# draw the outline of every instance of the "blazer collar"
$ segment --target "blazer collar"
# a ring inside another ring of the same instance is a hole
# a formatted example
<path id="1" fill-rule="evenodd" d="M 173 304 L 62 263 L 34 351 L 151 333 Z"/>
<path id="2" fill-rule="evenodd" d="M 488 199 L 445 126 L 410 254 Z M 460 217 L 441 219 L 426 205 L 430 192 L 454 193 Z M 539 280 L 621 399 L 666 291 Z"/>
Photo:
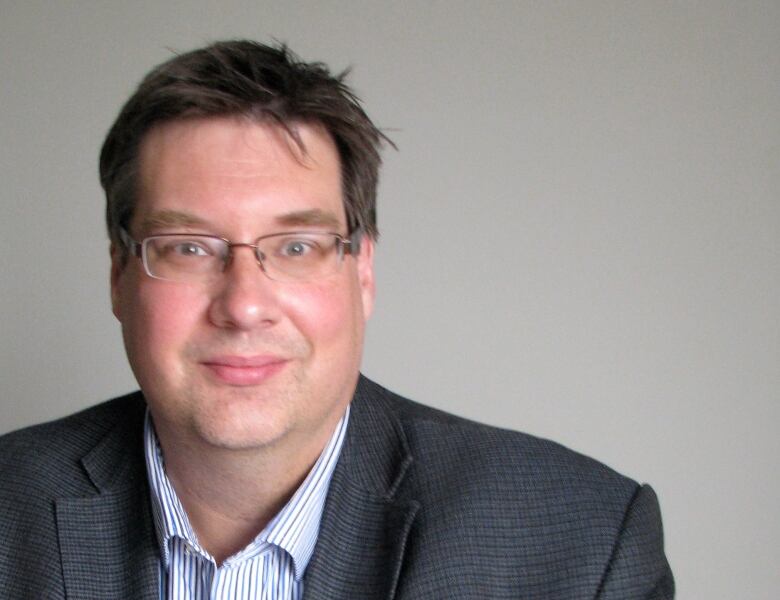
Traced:
<path id="1" fill-rule="evenodd" d="M 400 422 L 390 406 L 385 390 L 361 376 L 353 399 L 349 427 L 339 461 L 334 472 L 321 524 L 317 545 L 304 579 L 304 600 L 312 600 L 340 598 L 391 599 L 395 595 L 408 535 L 420 504 L 414 499 L 399 499 L 397 493 L 412 463 L 412 456 Z"/>
<path id="2" fill-rule="evenodd" d="M 120 419 L 97 445 L 82 459 L 82 465 L 96 493 L 86 496 L 59 498 L 55 504 L 63 573 L 66 595 L 73 598 L 114 598 L 123 597 L 159 599 L 159 552 L 155 541 L 142 449 L 142 427 L 145 405 L 139 394 L 131 400 L 129 413 L 123 412 Z"/>

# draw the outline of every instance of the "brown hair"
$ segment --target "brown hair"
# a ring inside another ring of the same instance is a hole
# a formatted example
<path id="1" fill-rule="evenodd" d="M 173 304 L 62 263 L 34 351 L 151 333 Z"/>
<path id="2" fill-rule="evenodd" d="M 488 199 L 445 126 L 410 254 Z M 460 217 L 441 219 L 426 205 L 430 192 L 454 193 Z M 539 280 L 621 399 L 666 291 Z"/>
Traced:
<path id="1" fill-rule="evenodd" d="M 139 146 L 145 134 L 154 126 L 165 122 L 193 117 L 242 115 L 258 121 L 269 120 L 284 128 L 298 146 L 305 150 L 293 122 L 319 123 L 332 136 L 340 157 L 345 210 L 350 234 L 357 240 L 364 234 L 375 240 L 378 235 L 376 220 L 376 196 L 380 158 L 379 151 L 383 142 L 392 143 L 368 118 L 355 94 L 344 82 L 347 72 L 333 76 L 324 63 L 304 63 L 283 45 L 273 47 L 246 40 L 220 42 L 179 55 L 156 67 L 147 75 L 124 106 L 110 130 L 102 147 L 99 166 L 100 178 L 107 200 L 106 216 L 109 235 L 113 243 L 122 246 L 118 230 L 128 227 L 135 209 Z"/>

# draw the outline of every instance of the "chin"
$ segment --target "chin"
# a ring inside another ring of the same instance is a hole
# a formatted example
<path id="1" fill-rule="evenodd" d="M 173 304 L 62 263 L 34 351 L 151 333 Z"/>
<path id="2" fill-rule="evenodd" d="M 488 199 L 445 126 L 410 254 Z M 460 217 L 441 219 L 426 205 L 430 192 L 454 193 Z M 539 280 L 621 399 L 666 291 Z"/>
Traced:
<path id="1" fill-rule="evenodd" d="M 202 419 L 196 425 L 196 431 L 200 439 L 210 446 L 230 450 L 250 450 L 270 446 L 285 436 L 285 427 L 272 418 L 259 416 L 250 419 L 246 415 L 230 418 L 223 414 L 213 418 Z"/>

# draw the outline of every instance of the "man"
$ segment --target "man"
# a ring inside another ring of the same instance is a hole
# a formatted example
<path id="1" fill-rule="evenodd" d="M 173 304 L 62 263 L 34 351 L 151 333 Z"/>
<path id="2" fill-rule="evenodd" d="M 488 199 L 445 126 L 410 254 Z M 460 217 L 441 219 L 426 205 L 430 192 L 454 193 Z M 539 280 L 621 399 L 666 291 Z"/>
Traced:
<path id="1" fill-rule="evenodd" d="M 359 375 L 364 329 L 374 300 L 375 195 L 382 133 L 372 124 L 348 88 L 321 65 L 301 63 L 286 50 L 240 41 L 217 44 L 176 57 L 151 72 L 123 109 L 104 143 L 100 164 L 111 244 L 111 299 L 141 392 L 111 401 L 62 420 L 7 435 L 0 442 L 0 589 L 11 598 L 672 598 L 674 585 L 664 553 L 658 505 L 652 490 L 551 442 L 480 425 L 404 400 Z"/>

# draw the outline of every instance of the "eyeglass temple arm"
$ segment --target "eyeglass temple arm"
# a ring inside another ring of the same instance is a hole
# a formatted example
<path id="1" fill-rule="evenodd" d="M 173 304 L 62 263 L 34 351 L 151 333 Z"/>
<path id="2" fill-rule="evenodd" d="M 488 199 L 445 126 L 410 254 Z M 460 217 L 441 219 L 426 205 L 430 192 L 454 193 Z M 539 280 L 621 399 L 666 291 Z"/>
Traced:
<path id="1" fill-rule="evenodd" d="M 343 253 L 352 255 L 357 256 L 360 252 L 361 240 L 364 232 L 360 229 L 355 229 L 349 236 L 349 238 L 343 241 Z"/>
<path id="2" fill-rule="evenodd" d="M 142 257 L 142 244 L 132 239 L 129 234 L 124 228 L 119 228 L 119 235 L 120 239 L 127 249 L 134 255 L 138 257 Z"/>

